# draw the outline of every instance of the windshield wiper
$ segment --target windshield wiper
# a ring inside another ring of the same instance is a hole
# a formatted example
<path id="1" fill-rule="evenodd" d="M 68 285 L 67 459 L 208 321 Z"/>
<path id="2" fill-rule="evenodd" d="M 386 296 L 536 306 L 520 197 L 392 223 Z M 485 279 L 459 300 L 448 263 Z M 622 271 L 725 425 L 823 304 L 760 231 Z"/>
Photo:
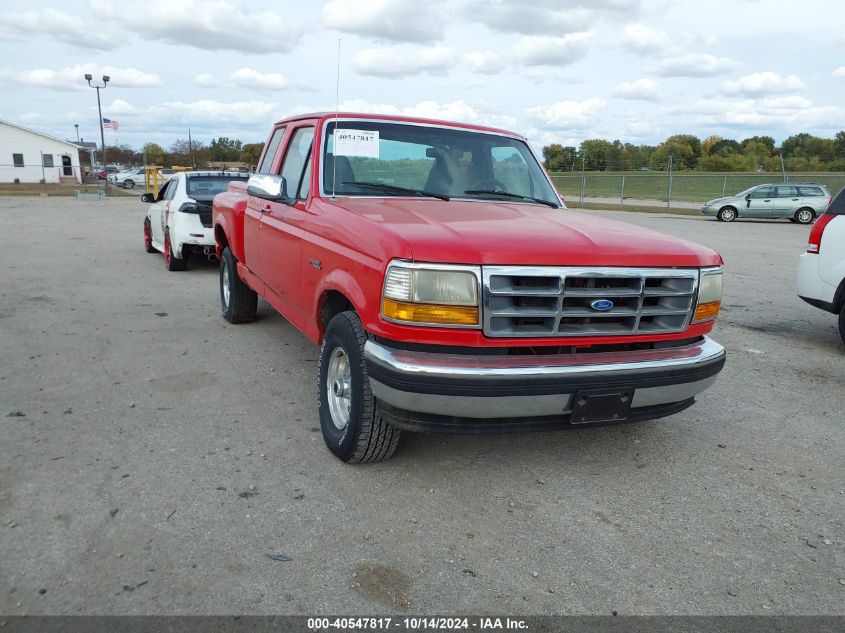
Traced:
<path id="1" fill-rule="evenodd" d="M 386 191 L 392 191 L 436 198 L 442 200 L 449 201 L 450 197 L 446 195 L 418 189 L 404 187 L 385 183 L 362 181 L 343 181 L 342 184 L 360 186 L 366 188 L 378 189 Z"/>
<path id="2" fill-rule="evenodd" d="M 463 193 L 471 195 L 483 194 L 496 195 L 508 198 L 528 200 L 554 208 L 560 208 L 558 204 L 551 201 L 524 195 L 508 192 L 486 189 L 488 190 L 467 190 Z"/>

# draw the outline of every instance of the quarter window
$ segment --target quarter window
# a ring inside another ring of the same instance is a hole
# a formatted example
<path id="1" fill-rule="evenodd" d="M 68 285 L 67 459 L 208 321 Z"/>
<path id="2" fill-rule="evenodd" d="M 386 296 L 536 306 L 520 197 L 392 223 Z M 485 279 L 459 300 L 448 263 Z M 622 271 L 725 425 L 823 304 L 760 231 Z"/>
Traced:
<path id="1" fill-rule="evenodd" d="M 264 155 L 260 165 L 258 166 L 257 173 L 266 174 L 271 173 L 271 170 L 274 159 L 280 143 L 284 135 L 285 127 L 281 127 L 276 129 L 275 129 L 264 153 Z"/>
<path id="2" fill-rule="evenodd" d="M 23 154 L 21 153 L 14 153 L 13 156 L 13 161 L 14 167 L 24 167 L 24 161 Z"/>
<path id="3" fill-rule="evenodd" d="M 825 195 L 822 190 L 816 187 L 799 187 L 800 195 L 806 197 L 822 197 Z"/>

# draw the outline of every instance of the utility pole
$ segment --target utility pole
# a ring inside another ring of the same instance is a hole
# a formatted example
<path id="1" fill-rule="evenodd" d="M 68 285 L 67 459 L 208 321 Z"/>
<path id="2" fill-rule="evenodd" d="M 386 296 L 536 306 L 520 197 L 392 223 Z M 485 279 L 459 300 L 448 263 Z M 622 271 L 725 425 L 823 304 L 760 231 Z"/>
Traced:
<path id="1" fill-rule="evenodd" d="M 781 153 L 780 158 L 780 159 L 782 167 L 783 177 L 783 181 L 787 183 L 788 179 L 785 168 L 785 164 L 784 159 L 782 154 Z"/>
<path id="2" fill-rule="evenodd" d="M 76 132 L 77 144 L 80 142 L 79 131 L 79 123 L 75 124 L 74 125 Z"/>
<path id="3" fill-rule="evenodd" d="M 189 153 L 191 158 L 192 169 L 196 170 L 196 163 L 193 149 L 191 135 L 191 131 L 189 127 L 188 132 Z"/>
<path id="4" fill-rule="evenodd" d="M 668 170 L 669 174 L 668 185 L 667 211 L 671 210 L 670 209 L 672 192 L 672 177 L 673 159 L 673 155 L 670 153 L 668 157 Z"/>
<path id="5" fill-rule="evenodd" d="M 583 208 L 585 193 L 585 166 L 586 154 L 582 154 L 582 165 L 581 176 L 580 199 L 580 208 Z"/>

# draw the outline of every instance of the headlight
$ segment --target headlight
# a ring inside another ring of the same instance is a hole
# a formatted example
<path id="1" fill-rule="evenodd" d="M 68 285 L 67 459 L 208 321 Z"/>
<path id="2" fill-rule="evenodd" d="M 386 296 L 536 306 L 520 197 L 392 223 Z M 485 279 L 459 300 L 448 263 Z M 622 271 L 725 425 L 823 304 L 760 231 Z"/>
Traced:
<path id="1" fill-rule="evenodd" d="M 409 324 L 472 327 L 480 327 L 479 291 L 480 271 L 479 267 L 427 264 L 416 264 L 408 262 L 394 262 L 389 265 L 385 278 L 382 302 L 382 314 L 385 319 Z"/>
<path id="2" fill-rule="evenodd" d="M 694 324 L 710 320 L 715 319 L 719 312 L 722 298 L 723 287 L 722 284 L 722 268 L 701 270 L 698 295 L 698 300 L 693 320 Z"/>

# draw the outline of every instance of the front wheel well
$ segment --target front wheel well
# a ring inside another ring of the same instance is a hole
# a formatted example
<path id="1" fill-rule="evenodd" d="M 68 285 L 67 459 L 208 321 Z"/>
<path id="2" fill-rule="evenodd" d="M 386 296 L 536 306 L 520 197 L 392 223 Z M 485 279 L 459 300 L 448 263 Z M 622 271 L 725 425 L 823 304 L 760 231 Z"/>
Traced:
<path id="1" fill-rule="evenodd" d="M 354 307 L 347 297 L 340 292 L 335 290 L 329 290 L 324 293 L 321 298 L 319 304 L 319 324 L 320 338 L 321 340 L 328 325 L 336 315 L 346 311 L 355 311 Z"/>
<path id="2" fill-rule="evenodd" d="M 216 246 L 216 254 L 219 260 L 222 256 L 222 252 L 229 244 L 227 237 L 224 230 L 220 224 L 216 224 L 214 230 Z"/>

